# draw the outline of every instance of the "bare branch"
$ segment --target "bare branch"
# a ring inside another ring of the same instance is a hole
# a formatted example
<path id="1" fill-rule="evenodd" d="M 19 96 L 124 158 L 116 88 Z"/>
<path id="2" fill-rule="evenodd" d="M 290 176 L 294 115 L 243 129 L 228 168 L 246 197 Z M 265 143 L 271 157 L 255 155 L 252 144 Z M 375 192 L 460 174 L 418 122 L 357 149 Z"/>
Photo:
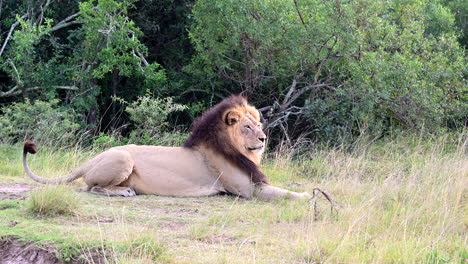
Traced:
<path id="1" fill-rule="evenodd" d="M 42 24 L 42 23 L 44 16 L 44 12 L 50 4 L 50 0 L 47 0 L 45 4 L 43 5 L 45 6 L 40 6 L 41 12 L 41 13 L 38 19 L 38 23 L 37 23 L 38 25 Z"/>
<path id="2" fill-rule="evenodd" d="M 293 0 L 294 2 L 295 7 L 296 11 L 297 12 L 300 19 L 305 29 L 307 29 L 307 26 L 298 7 L 297 0 Z"/>
<path id="3" fill-rule="evenodd" d="M 54 27 L 52 27 L 50 31 L 52 32 L 68 26 L 71 25 L 80 23 L 76 21 L 69 21 L 79 16 L 81 14 L 78 12 L 74 14 L 69 16 L 56 24 Z"/>
<path id="4" fill-rule="evenodd" d="M 275 101 L 272 105 L 263 107 L 258 109 L 264 118 L 265 131 L 277 127 L 284 133 L 285 140 L 289 141 L 288 123 L 290 122 L 290 117 L 294 116 L 297 122 L 300 117 L 304 114 L 305 107 L 295 106 L 297 105 L 296 101 L 307 92 L 317 88 L 324 88 L 333 90 L 337 89 L 332 84 L 327 81 L 326 83 L 313 83 L 312 80 L 306 81 L 305 84 L 299 81 L 302 76 L 295 76 L 285 96 L 280 100 Z M 301 84 L 306 85 L 298 89 L 298 88 Z"/>
<path id="5" fill-rule="evenodd" d="M 13 62 L 9 59 L 8 58 L 8 62 L 12 67 L 15 72 L 17 77 L 15 78 L 14 78 L 16 83 L 18 84 L 22 84 L 21 78 L 19 73 L 16 67 Z"/>
<path id="6" fill-rule="evenodd" d="M 292 93 L 295 92 L 296 88 L 297 82 L 296 78 L 294 78 L 292 83 L 283 101 L 283 104 L 286 104 L 288 101 Z"/>
<path id="7" fill-rule="evenodd" d="M 0 57 L 1 57 L 4 51 L 6 46 L 10 39 L 13 32 L 16 27 L 20 22 L 20 21 L 26 17 L 27 17 L 28 14 L 27 13 L 22 16 L 16 22 L 11 25 L 9 32 L 3 44 L 1 49 L 0 50 Z"/>
<path id="8" fill-rule="evenodd" d="M 265 106 L 267 107 L 263 107 L 258 109 L 260 112 L 264 112 L 271 109 L 273 107 L 271 106 Z"/>
<path id="9" fill-rule="evenodd" d="M 287 108 L 302 95 L 306 92 L 311 90 L 315 88 L 327 87 L 331 85 L 330 84 L 324 84 L 315 84 L 306 86 L 298 90 L 297 91 L 289 100 L 286 104 L 283 104 L 282 108 L 285 109 Z"/>
<path id="10" fill-rule="evenodd" d="M 12 96 L 12 94 L 20 87 L 17 85 L 13 87 L 13 88 L 6 92 L 0 92 L 0 97 L 7 97 Z"/>
<path id="11" fill-rule="evenodd" d="M 0 98 L 3 97 L 10 97 L 20 95 L 23 91 L 18 89 L 23 88 L 19 85 L 17 85 L 14 87 L 6 92 L 0 92 Z M 26 88 L 25 91 L 28 92 L 47 88 L 51 87 L 51 88 L 67 90 L 77 90 L 79 89 L 75 86 L 51 86 L 47 87 L 36 87 Z"/>
<path id="12" fill-rule="evenodd" d="M 145 66 L 149 66 L 149 64 L 143 55 L 143 54 L 137 51 L 138 55 L 141 60 L 145 65 Z"/>
<path id="13" fill-rule="evenodd" d="M 91 86 L 91 87 L 85 90 L 80 93 L 73 95 L 73 96 L 70 100 L 70 102 L 72 102 L 77 98 L 78 98 L 83 95 L 93 90 L 94 88 L 95 90 L 97 86 Z"/>
<path id="14" fill-rule="evenodd" d="M 288 144 L 289 146 L 291 143 L 290 136 L 289 138 L 288 132 L 285 126 L 284 127 L 284 123 L 279 123 L 279 125 L 283 132 L 284 137 L 285 135 L 286 141 Z"/>

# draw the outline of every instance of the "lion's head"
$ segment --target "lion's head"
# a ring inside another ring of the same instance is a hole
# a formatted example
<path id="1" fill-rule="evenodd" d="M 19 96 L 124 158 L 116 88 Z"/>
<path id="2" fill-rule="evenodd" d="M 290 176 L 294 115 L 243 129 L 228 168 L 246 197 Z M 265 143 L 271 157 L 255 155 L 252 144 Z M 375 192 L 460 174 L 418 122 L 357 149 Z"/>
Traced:
<path id="1" fill-rule="evenodd" d="M 253 183 L 267 183 L 266 177 L 258 168 L 265 145 L 266 136 L 262 130 L 262 126 L 258 110 L 254 106 L 249 105 L 245 97 L 239 96 L 232 96 L 227 98 L 206 112 L 193 123 L 191 134 L 184 144 L 185 147 L 205 146 L 221 154 L 227 159 L 251 175 Z"/>
<path id="2" fill-rule="evenodd" d="M 246 105 L 237 106 L 227 109 L 223 116 L 223 120 L 225 121 L 226 132 L 227 132 L 231 142 L 235 143 L 233 145 L 238 151 L 246 156 L 251 160 L 258 165 L 264 150 L 266 135 L 264 134 L 257 109 L 252 106 L 245 104 Z"/>

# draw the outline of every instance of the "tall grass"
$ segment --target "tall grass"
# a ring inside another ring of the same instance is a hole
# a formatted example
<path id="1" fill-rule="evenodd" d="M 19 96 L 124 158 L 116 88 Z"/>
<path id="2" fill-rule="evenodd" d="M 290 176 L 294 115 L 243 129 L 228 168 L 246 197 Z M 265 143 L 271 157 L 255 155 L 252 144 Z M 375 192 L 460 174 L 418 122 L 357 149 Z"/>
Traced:
<path id="1" fill-rule="evenodd" d="M 329 203 L 324 199 L 317 200 L 317 208 L 310 202 L 282 200 L 269 202 L 239 199 L 230 196 L 190 198 L 140 196 L 129 198 L 107 197 L 79 194 L 80 198 L 85 200 L 83 213 L 78 216 L 80 227 L 54 222 L 53 230 L 65 230 L 73 236 L 92 241 L 102 241 L 102 247 L 111 248 L 113 255 L 109 259 L 122 263 L 141 263 L 162 262 L 187 263 L 468 263 L 468 257 L 468 148 L 467 133 L 456 136 L 447 135 L 440 137 L 399 137 L 378 141 L 362 138 L 352 146 L 324 147 L 305 144 L 301 148 L 283 149 L 265 159 L 262 170 L 274 185 L 291 190 L 312 192 L 317 187 L 327 192 L 339 205 L 338 212 L 331 213 Z M 62 176 L 92 154 L 78 149 L 66 152 L 61 151 L 38 153 L 30 162 L 34 172 L 46 176 Z M 111 217 L 123 222 L 101 224 L 91 221 L 95 215 Z M 10 178 L 19 177 L 12 166 Z M 181 223 L 164 229 L 164 223 Z M 4 210 L 5 215 L 12 210 Z"/>
<path id="2" fill-rule="evenodd" d="M 115 262 L 119 264 L 148 263 L 166 263 L 170 261 L 170 258 L 167 254 L 167 245 L 159 241 L 148 234 L 135 234 L 131 239 L 126 242 L 125 250 L 117 256 Z"/>
<path id="3" fill-rule="evenodd" d="M 367 139 L 357 143 L 351 151 L 346 148 L 324 149 L 311 152 L 309 156 L 300 160 L 282 159 L 280 154 L 268 170 L 272 170 L 273 181 L 281 185 L 299 181 L 304 186 L 319 186 L 329 192 L 342 205 L 337 221 L 330 218 L 318 223 L 304 214 L 304 224 L 289 247 L 297 250 L 295 260 L 301 263 L 327 262 L 332 263 L 464 263 L 468 260 L 467 237 L 468 166 L 466 133 L 457 137 L 425 138 L 405 137 L 383 142 L 368 144 Z M 293 178 L 283 178 L 284 174 L 276 172 L 286 170 L 293 171 Z M 288 153 L 287 157 L 295 156 Z"/>
<path id="4" fill-rule="evenodd" d="M 46 185 L 46 186 L 38 190 L 31 192 L 30 196 L 27 202 L 26 207 L 27 211 L 32 214 L 42 216 L 70 215 L 75 215 L 78 213 L 80 206 L 80 202 L 77 195 L 71 188 L 61 185 Z"/>

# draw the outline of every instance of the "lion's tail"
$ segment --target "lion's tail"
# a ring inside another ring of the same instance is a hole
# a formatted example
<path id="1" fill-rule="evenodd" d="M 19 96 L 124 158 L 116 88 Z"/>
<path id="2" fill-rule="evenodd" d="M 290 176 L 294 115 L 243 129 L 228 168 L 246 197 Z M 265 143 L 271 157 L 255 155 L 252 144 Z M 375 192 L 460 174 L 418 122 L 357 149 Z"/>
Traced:
<path id="1" fill-rule="evenodd" d="M 74 171 L 68 175 L 64 177 L 56 178 L 45 178 L 35 175 L 29 168 L 27 162 L 27 154 L 29 153 L 34 154 L 38 151 L 37 150 L 36 144 L 30 141 L 26 141 L 24 144 L 23 153 L 23 166 L 27 174 L 35 181 L 45 184 L 55 184 L 66 183 L 71 182 L 81 177 L 83 174 L 81 169 L 78 169 Z"/>

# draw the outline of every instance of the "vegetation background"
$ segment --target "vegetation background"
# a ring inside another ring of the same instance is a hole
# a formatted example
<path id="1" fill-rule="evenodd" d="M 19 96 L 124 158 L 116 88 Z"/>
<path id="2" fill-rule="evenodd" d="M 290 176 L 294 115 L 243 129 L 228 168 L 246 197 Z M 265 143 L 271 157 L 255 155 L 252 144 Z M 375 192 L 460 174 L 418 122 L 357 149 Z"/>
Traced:
<path id="1" fill-rule="evenodd" d="M 467 263 L 468 186 L 468 97 L 466 49 L 468 45 L 467 2 L 463 0 L 259 0 L 252 1 L 214 0 L 0 0 L 0 237 L 5 249 L 9 240 L 32 241 L 39 245 L 53 244 L 54 254 L 61 260 L 74 263 L 99 263 L 93 256 L 97 252 L 106 263 Z M 204 111 L 231 94 L 247 95 L 251 103 L 260 109 L 269 141 L 269 150 L 262 168 L 273 184 L 293 190 L 312 192 L 317 186 L 329 192 L 339 205 L 331 212 L 326 201 L 317 197 L 310 202 L 278 201 L 271 203 L 243 200 L 228 196 L 196 198 L 152 197 L 138 196 L 130 200 L 116 197 L 98 197 L 73 190 L 83 185 L 34 187 L 24 175 L 21 165 L 21 143 L 28 138 L 40 146 L 40 153 L 30 158 L 32 170 L 47 177 L 62 176 L 88 158 L 109 147 L 130 143 L 178 146 L 183 142 L 194 119 Z M 15 185 L 32 192 L 17 193 Z M 28 253 L 28 243 L 20 251 Z"/>
<path id="2" fill-rule="evenodd" d="M 0 142 L 13 143 L 30 138 L 50 144 L 75 144 L 78 137 L 86 145 L 110 135 L 118 140 L 154 143 L 154 138 L 162 137 L 167 144 L 177 143 L 180 139 L 170 139 L 165 133 L 176 131 L 187 132 L 195 117 L 230 94 L 244 94 L 262 111 L 265 125 L 273 146 L 281 142 L 291 143 L 298 138 L 306 138 L 314 142 L 342 143 L 351 141 L 363 133 L 378 138 L 401 131 L 433 133 L 462 130 L 467 126 L 468 101 L 466 57 L 468 4 L 461 0 L 324 1 L 320 0 L 282 1 L 205 1 L 158 0 L 28 1 L 0 0 Z M 55 130 L 47 133 L 42 130 L 51 127 Z"/>

